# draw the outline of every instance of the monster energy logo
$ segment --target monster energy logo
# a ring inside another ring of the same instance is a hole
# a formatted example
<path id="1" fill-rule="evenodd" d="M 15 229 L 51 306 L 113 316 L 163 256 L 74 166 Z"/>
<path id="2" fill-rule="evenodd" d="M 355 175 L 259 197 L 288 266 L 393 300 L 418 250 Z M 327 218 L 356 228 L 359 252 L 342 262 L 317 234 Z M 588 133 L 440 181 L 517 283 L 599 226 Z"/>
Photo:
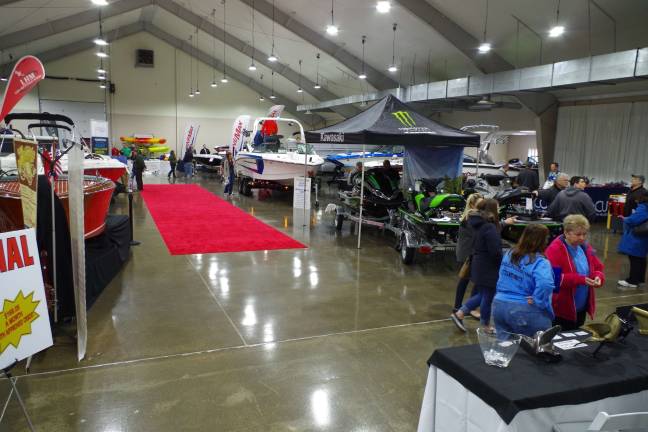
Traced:
<path id="1" fill-rule="evenodd" d="M 393 112 L 392 114 L 403 126 L 410 127 L 415 127 L 416 125 L 415 121 L 414 121 L 409 112 L 405 111 L 396 111 L 398 112 Z"/>

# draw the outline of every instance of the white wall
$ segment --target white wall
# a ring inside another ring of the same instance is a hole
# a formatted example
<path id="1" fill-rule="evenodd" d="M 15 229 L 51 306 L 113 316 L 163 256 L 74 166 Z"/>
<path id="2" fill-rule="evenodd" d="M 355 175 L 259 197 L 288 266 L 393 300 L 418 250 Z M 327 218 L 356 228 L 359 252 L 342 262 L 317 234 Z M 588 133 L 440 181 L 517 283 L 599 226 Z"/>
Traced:
<path id="1" fill-rule="evenodd" d="M 511 135 L 509 137 L 507 157 L 507 160 L 517 158 L 524 162 L 527 158 L 529 149 L 533 149 L 537 148 L 536 135 L 520 136 Z"/>
<path id="2" fill-rule="evenodd" d="M 116 86 L 116 92 L 112 95 L 100 89 L 97 83 L 71 80 L 44 80 L 16 108 L 21 111 L 38 111 L 38 99 L 47 99 L 86 102 L 106 101 L 108 108 L 112 144 L 121 147 L 119 137 L 140 133 L 149 133 L 166 138 L 169 146 L 177 150 L 186 124 L 190 122 L 197 122 L 201 126 L 197 141 L 198 145 L 223 145 L 229 141 L 233 121 L 239 114 L 249 114 L 253 117 L 264 116 L 272 105 L 270 99 L 260 103 L 257 93 L 246 86 L 230 78 L 229 83 L 223 84 L 218 81 L 219 86 L 215 89 L 208 86 L 212 79 L 212 68 L 205 64 L 200 63 L 200 97 L 189 98 L 189 56 L 146 33 L 140 33 L 111 43 L 109 61 L 105 63 L 110 79 Z M 92 49 L 84 52 L 45 64 L 46 75 L 95 79 L 99 62 Z M 135 49 L 152 49 L 155 53 L 155 68 L 135 68 Z M 279 129 L 286 137 L 291 135 L 295 128 Z M 285 112 L 284 117 L 295 117 L 292 113 Z M 196 65 L 194 61 L 194 88 Z"/>

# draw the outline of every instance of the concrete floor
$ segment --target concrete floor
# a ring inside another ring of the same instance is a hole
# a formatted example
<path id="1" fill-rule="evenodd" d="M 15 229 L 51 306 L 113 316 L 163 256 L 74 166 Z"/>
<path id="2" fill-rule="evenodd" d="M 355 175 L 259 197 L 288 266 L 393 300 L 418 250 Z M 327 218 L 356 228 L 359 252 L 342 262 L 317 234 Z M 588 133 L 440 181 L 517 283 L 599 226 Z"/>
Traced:
<path id="1" fill-rule="evenodd" d="M 70 329 L 57 329 L 55 346 L 35 357 L 30 375 L 18 377 L 18 385 L 38 431 L 415 431 L 427 372 L 426 360 L 436 348 L 473 343 L 475 337 L 458 332 L 448 319 L 454 295 L 457 271 L 453 254 L 419 257 L 413 266 L 404 266 L 393 247 L 394 237 L 369 228 L 364 231 L 362 250 L 356 250 L 356 238 L 346 225 L 341 233 L 334 230 L 332 216 L 314 210 L 311 215 L 312 227 L 304 229 L 291 207 L 291 197 L 284 195 L 261 201 L 256 198 L 234 197 L 233 203 L 280 230 L 309 245 L 309 249 L 183 256 L 170 256 L 140 196 L 135 197 L 135 234 L 143 244 L 132 249 L 132 257 L 121 274 L 109 285 L 88 314 L 88 358 L 77 364 L 75 357 L 75 343 Z M 626 259 L 614 253 L 619 237 L 596 227 L 591 240 L 605 261 L 609 282 L 598 292 L 599 319 L 619 305 L 648 301 L 646 290 L 619 291 L 614 283 L 626 266 Z M 14 397 L 0 426 L 0 431 L 28 430 Z M 199 177 L 195 182 L 218 194 L 223 187 L 213 180 Z M 126 196 L 120 196 L 112 212 L 125 212 Z M 8 382 L 0 380 L 0 395 L 8 395 Z M 162 182 L 149 176 L 145 182 Z M 324 196 L 321 208 L 331 199 Z"/>

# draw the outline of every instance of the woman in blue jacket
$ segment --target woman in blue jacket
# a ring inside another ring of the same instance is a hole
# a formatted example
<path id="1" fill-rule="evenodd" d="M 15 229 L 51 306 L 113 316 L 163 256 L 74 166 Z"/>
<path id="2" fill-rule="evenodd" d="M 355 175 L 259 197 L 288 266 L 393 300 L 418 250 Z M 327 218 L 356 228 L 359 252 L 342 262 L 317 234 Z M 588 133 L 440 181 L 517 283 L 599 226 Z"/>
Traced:
<path id="1" fill-rule="evenodd" d="M 526 227 L 519 241 L 504 257 L 500 268 L 496 291 L 492 308 L 496 330 L 532 336 L 539 330 L 545 330 L 551 327 L 554 316 L 552 308 L 552 294 L 555 286 L 552 266 L 546 257 L 541 254 L 546 249 L 549 232 L 546 226 L 538 224 L 533 224 Z"/>
<path id="2" fill-rule="evenodd" d="M 648 255 L 648 237 L 636 236 L 633 231 L 634 228 L 648 220 L 648 192 L 645 192 L 636 198 L 637 208 L 630 216 L 623 218 L 624 224 L 624 233 L 618 248 L 619 253 L 627 255 L 629 259 L 630 265 L 629 276 L 624 280 L 619 280 L 618 285 L 622 288 L 636 288 L 640 285 L 645 283 L 646 269 L 646 255 Z"/>

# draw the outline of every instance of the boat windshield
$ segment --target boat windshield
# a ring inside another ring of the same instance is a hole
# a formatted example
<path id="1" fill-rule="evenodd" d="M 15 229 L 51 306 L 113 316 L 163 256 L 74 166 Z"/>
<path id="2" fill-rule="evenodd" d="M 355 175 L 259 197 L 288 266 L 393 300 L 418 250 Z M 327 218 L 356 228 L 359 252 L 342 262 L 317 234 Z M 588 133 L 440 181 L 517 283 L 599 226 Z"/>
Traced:
<path id="1" fill-rule="evenodd" d="M 303 143 L 298 143 L 296 146 L 296 150 L 298 154 L 314 154 L 314 149 L 312 145 Z"/>

